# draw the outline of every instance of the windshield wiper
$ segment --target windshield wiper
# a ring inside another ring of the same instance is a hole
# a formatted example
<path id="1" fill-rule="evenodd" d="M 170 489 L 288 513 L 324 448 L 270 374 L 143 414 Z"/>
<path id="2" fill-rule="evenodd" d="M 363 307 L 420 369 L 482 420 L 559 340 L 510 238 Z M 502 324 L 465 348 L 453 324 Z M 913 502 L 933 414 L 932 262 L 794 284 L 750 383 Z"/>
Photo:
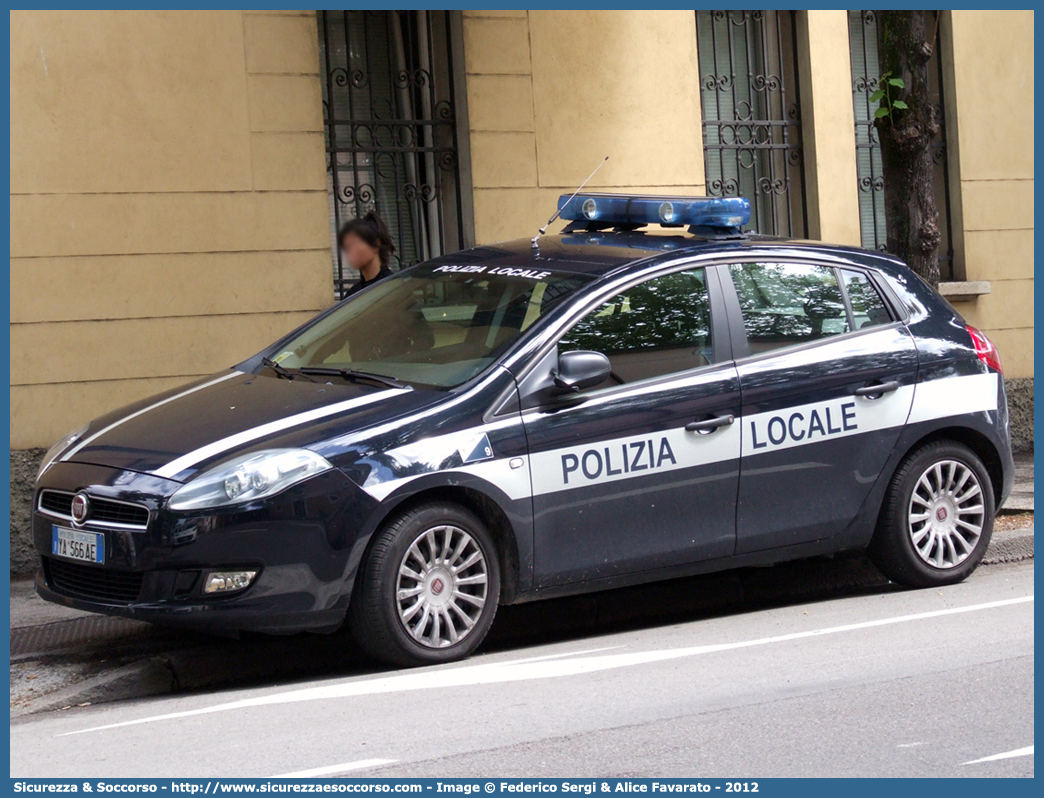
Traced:
<path id="1" fill-rule="evenodd" d="M 274 371 L 279 377 L 283 377 L 291 381 L 295 378 L 295 374 L 277 362 L 272 360 L 267 357 L 262 357 L 261 360 L 262 365 L 267 367 Z M 311 382 L 316 382 L 304 374 L 301 374 Z"/>
<path id="2" fill-rule="evenodd" d="M 389 387 L 402 389 L 412 387 L 394 378 L 374 373 L 354 370 L 325 367 L 303 367 L 297 370 L 303 375 L 313 374 L 319 376 L 338 376 L 345 380 L 350 382 L 369 381 L 378 383 Z"/>

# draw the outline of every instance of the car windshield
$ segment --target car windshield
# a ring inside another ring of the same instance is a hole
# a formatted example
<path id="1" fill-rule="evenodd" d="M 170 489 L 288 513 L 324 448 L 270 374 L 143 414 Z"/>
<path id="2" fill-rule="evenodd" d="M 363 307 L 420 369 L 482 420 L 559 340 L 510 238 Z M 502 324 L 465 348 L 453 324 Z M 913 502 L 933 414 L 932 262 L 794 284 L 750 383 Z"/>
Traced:
<path id="1" fill-rule="evenodd" d="M 506 347 L 560 302 L 590 280 L 587 276 L 534 269 L 469 265 L 434 265 L 417 267 L 383 280 L 313 324 L 283 346 L 271 359 L 285 370 L 341 375 L 346 379 L 358 379 L 357 372 L 391 378 L 420 387 L 450 388 L 463 383 L 486 369 Z"/>

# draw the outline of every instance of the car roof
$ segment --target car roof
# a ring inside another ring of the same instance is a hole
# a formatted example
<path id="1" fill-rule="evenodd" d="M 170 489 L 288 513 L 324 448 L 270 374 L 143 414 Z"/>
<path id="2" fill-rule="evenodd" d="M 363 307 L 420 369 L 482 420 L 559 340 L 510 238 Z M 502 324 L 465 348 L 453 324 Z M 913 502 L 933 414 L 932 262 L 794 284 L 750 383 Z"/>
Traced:
<path id="1" fill-rule="evenodd" d="M 537 247 L 533 247 L 531 239 L 518 239 L 470 248 L 433 259 L 428 265 L 452 264 L 457 265 L 480 264 L 490 267 L 524 268 L 591 275 L 596 277 L 608 275 L 630 264 L 660 256 L 740 253 L 745 250 L 779 249 L 781 254 L 799 255 L 813 252 L 866 262 L 872 258 L 870 265 L 902 267 L 901 263 L 884 254 L 854 247 L 826 244 L 822 242 L 768 236 L 752 235 L 731 239 L 709 238 L 670 228 L 652 228 L 648 230 L 626 231 L 569 232 L 539 237 Z"/>

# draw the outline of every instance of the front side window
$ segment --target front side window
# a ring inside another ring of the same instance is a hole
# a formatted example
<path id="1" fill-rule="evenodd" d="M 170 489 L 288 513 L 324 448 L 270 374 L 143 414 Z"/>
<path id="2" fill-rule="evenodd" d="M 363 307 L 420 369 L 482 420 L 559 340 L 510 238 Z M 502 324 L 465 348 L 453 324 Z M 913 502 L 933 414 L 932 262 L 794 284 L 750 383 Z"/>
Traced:
<path id="1" fill-rule="evenodd" d="M 782 347 L 809 342 L 848 332 L 850 328 L 843 296 L 834 269 L 830 267 L 801 264 L 746 263 L 730 265 L 729 270 L 737 291 L 751 355 Z"/>
<path id="2" fill-rule="evenodd" d="M 379 375 L 424 387 L 447 388 L 459 385 L 483 371 L 530 326 L 591 279 L 587 276 L 535 270 L 442 265 L 417 267 L 384 280 L 311 325 L 272 356 L 285 369 L 342 369 Z"/>
<path id="3" fill-rule="evenodd" d="M 705 366 L 712 362 L 711 315 L 705 272 L 702 268 L 669 274 L 649 280 L 625 290 L 591 312 L 571 328 L 559 342 L 559 351 L 590 350 L 604 353 L 611 362 L 615 382 L 627 383 Z"/>

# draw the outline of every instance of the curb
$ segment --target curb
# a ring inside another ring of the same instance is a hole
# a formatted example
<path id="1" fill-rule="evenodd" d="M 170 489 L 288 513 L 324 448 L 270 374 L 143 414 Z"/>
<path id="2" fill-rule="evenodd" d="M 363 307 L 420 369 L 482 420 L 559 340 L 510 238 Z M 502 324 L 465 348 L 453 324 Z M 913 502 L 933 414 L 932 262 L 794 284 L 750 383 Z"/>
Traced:
<path id="1" fill-rule="evenodd" d="M 174 675 L 168 663 L 159 656 L 148 659 L 136 661 L 109 672 L 92 677 L 69 687 L 48 694 L 22 711 L 12 709 L 12 716 L 28 715 L 50 710 L 62 710 L 81 705 L 106 703 L 121 700 L 153 696 L 172 692 L 176 686 Z"/>
<path id="2" fill-rule="evenodd" d="M 987 551 L 982 561 L 982 565 L 990 565 L 1008 563 L 1034 559 L 1034 538 L 1031 534 L 1006 538 L 992 542 Z"/>

